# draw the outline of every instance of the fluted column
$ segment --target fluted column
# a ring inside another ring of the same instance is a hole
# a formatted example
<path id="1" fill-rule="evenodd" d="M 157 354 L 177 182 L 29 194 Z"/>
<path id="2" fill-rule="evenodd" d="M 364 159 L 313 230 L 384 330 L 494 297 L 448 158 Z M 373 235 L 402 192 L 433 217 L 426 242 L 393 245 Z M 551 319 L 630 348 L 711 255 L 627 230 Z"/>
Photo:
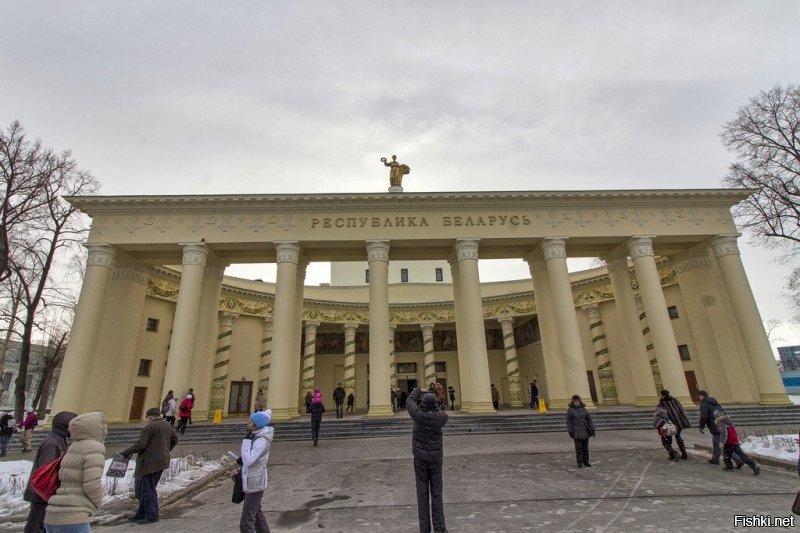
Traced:
<path id="1" fill-rule="evenodd" d="M 545 238 L 541 246 L 546 264 L 558 334 L 566 383 L 572 394 L 578 394 L 589 407 L 593 406 L 588 383 L 587 371 L 582 347 L 572 291 L 567 268 L 565 241 L 559 238 Z"/>
<path id="2" fill-rule="evenodd" d="M 300 246 L 297 241 L 279 241 L 275 243 L 277 255 L 277 271 L 273 315 L 272 359 L 270 369 L 270 384 L 267 400 L 272 410 L 273 420 L 287 420 L 298 416 L 296 399 L 292 394 L 292 383 L 298 383 L 298 376 L 294 369 L 294 359 L 299 356 L 295 339 L 297 276 L 297 266 L 299 258 Z"/>
<path id="3" fill-rule="evenodd" d="M 464 332 L 467 326 L 464 323 L 464 314 L 461 310 L 463 303 L 460 288 L 460 277 L 458 267 L 458 262 L 454 254 L 448 260 L 451 270 L 454 310 L 454 316 L 456 332 L 457 356 L 459 369 L 460 389 L 458 392 L 460 399 L 460 409 L 468 412 L 469 410 L 471 396 L 470 391 L 469 361 L 466 348 L 466 344 Z"/>
<path id="4" fill-rule="evenodd" d="M 619 403 L 609 349 L 607 343 L 598 304 L 593 304 L 581 307 L 587 314 L 589 320 L 598 377 L 600 384 L 602 403 L 605 405 L 614 405 Z"/>
<path id="5" fill-rule="evenodd" d="M 177 396 L 185 393 L 189 387 L 189 371 L 192 363 L 198 320 L 199 306 L 206 263 L 208 255 L 208 247 L 203 243 L 182 243 L 183 252 L 181 276 L 166 369 L 161 398 L 165 396 L 168 390 L 173 390 Z"/>
<path id="6" fill-rule="evenodd" d="M 395 354 L 395 336 L 394 334 L 397 327 L 397 323 L 390 323 L 389 342 L 390 350 L 389 354 L 390 376 L 390 385 L 392 389 L 396 389 L 397 387 L 396 367 Z"/>
<path id="7" fill-rule="evenodd" d="M 355 396 L 356 380 L 355 338 L 358 323 L 346 323 L 343 328 L 345 333 L 345 347 L 343 384 L 347 397 L 352 392 Z M 372 342 L 370 338 L 370 344 Z"/>
<path id="8" fill-rule="evenodd" d="M 316 337 L 317 329 L 321 322 L 308 320 L 305 325 L 304 357 L 303 362 L 303 390 L 309 390 L 314 388 L 315 380 L 315 366 L 316 344 Z"/>
<path id="9" fill-rule="evenodd" d="M 760 314 L 742 263 L 737 243 L 738 235 L 720 235 L 713 238 L 710 243 L 714 253 L 733 308 L 734 315 L 737 321 L 759 392 L 759 404 L 782 405 L 790 403 L 779 373 Z"/>
<path id="10" fill-rule="evenodd" d="M 635 407 L 650 407 L 655 405 L 659 399 L 647 350 L 643 337 L 628 269 L 628 262 L 626 253 L 609 256 L 606 260 L 615 300 L 615 304 L 623 333 L 623 339 L 626 350 L 626 365 L 630 370 L 635 397 Z"/>
<path id="11" fill-rule="evenodd" d="M 428 387 L 432 383 L 436 384 L 435 357 L 433 335 L 434 323 L 421 323 L 420 326 L 423 332 L 424 360 L 424 374 L 425 378 L 424 387 Z"/>
<path id="12" fill-rule="evenodd" d="M 469 414 L 495 414 L 491 400 L 490 379 L 481 293 L 478 266 L 478 253 L 479 239 L 458 239 L 455 243 L 456 258 L 458 262 L 459 286 L 463 302 L 459 308 L 459 317 L 463 315 L 463 336 L 464 344 L 459 346 L 459 350 L 466 350 L 469 367 L 470 387 Z"/>
<path id="13" fill-rule="evenodd" d="M 513 327 L 513 317 L 507 316 L 498 319 L 502 329 L 505 355 L 507 377 L 509 386 L 510 400 L 511 407 L 523 407 L 526 405 L 522 393 L 519 375 L 518 361 L 515 343 Z"/>
<path id="14" fill-rule="evenodd" d="M 370 272 L 369 295 L 370 300 L 369 313 L 369 404 L 368 417 L 384 417 L 393 416 L 390 399 L 389 376 L 389 338 L 389 302 L 388 283 L 389 241 L 381 240 L 366 241 L 367 254 Z"/>
<path id="15" fill-rule="evenodd" d="M 647 357 L 649 362 L 656 392 L 664 389 L 664 387 L 658 363 L 655 352 L 654 344 L 650 332 L 650 328 L 648 322 L 641 295 L 636 295 L 634 299 L 639 322 L 639 327 L 643 343 L 644 343 Z"/>
<path id="16" fill-rule="evenodd" d="M 633 262 L 645 311 L 648 322 L 661 377 L 664 387 L 684 404 L 692 405 L 691 399 L 677 348 L 677 342 L 670 321 L 658 271 L 656 265 L 651 237 L 634 236 L 627 241 L 628 252 Z"/>
<path id="17" fill-rule="evenodd" d="M 231 353 L 231 338 L 233 330 L 233 322 L 240 315 L 236 313 L 224 312 L 222 316 L 217 337 L 217 346 L 213 371 L 213 375 L 212 388 L 209 403 L 209 413 L 213 414 L 216 409 L 224 409 L 225 399 L 225 395 L 229 379 L 229 369 Z"/>
<path id="18" fill-rule="evenodd" d="M 71 333 L 53 403 L 53 409 L 77 412 L 81 412 L 83 396 L 86 386 L 86 381 L 93 356 L 97 337 L 97 333 L 101 320 L 102 305 L 115 255 L 115 249 L 107 244 L 84 245 L 88 250 L 86 269 L 77 307 L 72 326 Z"/>
<path id="19" fill-rule="evenodd" d="M 569 403 L 570 394 L 567 387 L 561 355 L 561 351 L 552 303 L 547 268 L 542 250 L 537 248 L 526 258 L 532 278 L 538 321 L 540 330 L 549 409 L 566 409 Z"/>
<path id="20" fill-rule="evenodd" d="M 271 355 L 273 327 L 273 320 L 271 316 L 264 319 L 261 349 L 261 360 L 259 368 L 259 386 L 263 391 L 264 397 L 268 397 L 271 361 Z"/>
<path id="21" fill-rule="evenodd" d="M 199 307 L 197 333 L 195 339 L 193 359 L 191 364 L 189 386 L 194 389 L 195 398 L 199 399 L 192 413 L 193 418 L 199 420 L 208 418 L 214 414 L 208 412 L 207 407 L 210 403 L 213 373 L 213 366 L 216 361 L 216 355 L 220 296 L 225 265 L 218 262 L 212 262 L 210 258 L 205 268 Z"/>
<path id="22" fill-rule="evenodd" d="M 292 359 L 294 364 L 293 369 L 293 379 L 290 385 L 290 396 L 295 399 L 295 407 L 298 413 L 305 413 L 304 399 L 305 391 L 301 395 L 300 390 L 300 383 L 302 375 L 302 364 L 304 356 L 302 347 L 303 339 L 304 292 L 304 284 L 308 264 L 308 260 L 302 255 L 299 257 L 296 275 L 296 291 L 295 295 L 296 299 L 294 311 L 295 315 L 295 322 L 293 326 L 294 338 L 293 343 L 293 347 L 301 347 L 295 349 Z"/>

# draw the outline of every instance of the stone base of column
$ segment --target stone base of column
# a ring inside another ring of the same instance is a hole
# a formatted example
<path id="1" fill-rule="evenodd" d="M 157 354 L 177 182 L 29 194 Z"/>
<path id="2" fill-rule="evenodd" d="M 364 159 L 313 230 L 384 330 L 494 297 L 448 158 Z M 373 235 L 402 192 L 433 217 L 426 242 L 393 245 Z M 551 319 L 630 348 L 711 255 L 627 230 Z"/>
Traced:
<path id="1" fill-rule="evenodd" d="M 207 410 L 196 409 L 192 411 L 192 418 L 198 420 L 213 420 L 214 416 L 214 412 L 210 412 Z"/>
<path id="2" fill-rule="evenodd" d="M 107 425 L 127 424 L 132 423 L 128 420 L 118 419 L 107 419 Z M 47 427 L 51 427 L 51 425 L 47 425 Z"/>
<path id="3" fill-rule="evenodd" d="M 530 406 L 524 402 L 520 400 L 512 400 L 509 406 L 512 408 L 526 408 Z"/>
<path id="4" fill-rule="evenodd" d="M 760 393 L 759 396 L 759 405 L 791 405 L 792 403 L 789 399 L 787 393 Z"/>
<path id="5" fill-rule="evenodd" d="M 635 401 L 634 406 L 638 408 L 654 408 L 658 403 L 661 397 L 655 396 L 643 396 L 641 397 L 636 397 Z"/>
<path id="6" fill-rule="evenodd" d="M 272 411 L 272 421 L 286 421 L 294 419 L 299 417 L 299 415 L 296 408 L 288 407 L 290 408 L 274 408 Z"/>
<path id="7" fill-rule="evenodd" d="M 467 413 L 471 415 L 493 415 L 498 413 L 494 408 L 492 402 L 471 402 Z"/>
<path id="8" fill-rule="evenodd" d="M 548 411 L 553 409 L 562 410 L 566 410 L 569 406 L 570 400 L 566 398 L 562 399 L 550 399 L 549 402 L 546 402 Z"/>
<path id="9" fill-rule="evenodd" d="M 471 404 L 471 402 L 467 401 L 462 401 L 462 403 L 460 405 L 460 411 L 464 412 L 468 412 Z"/>
<path id="10" fill-rule="evenodd" d="M 619 401 L 617 397 L 612 399 L 603 399 L 602 404 L 604 406 L 606 406 L 619 405 Z"/>
<path id="11" fill-rule="evenodd" d="M 368 418 L 389 418 L 394 416 L 394 411 L 392 411 L 391 405 L 371 405 L 368 412 L 365 416 Z"/>

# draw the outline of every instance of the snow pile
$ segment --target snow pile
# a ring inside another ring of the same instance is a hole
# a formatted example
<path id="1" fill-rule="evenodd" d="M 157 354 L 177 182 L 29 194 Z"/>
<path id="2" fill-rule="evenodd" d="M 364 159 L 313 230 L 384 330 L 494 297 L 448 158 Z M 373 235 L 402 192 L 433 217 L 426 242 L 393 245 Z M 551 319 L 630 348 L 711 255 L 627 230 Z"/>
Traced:
<path id="1" fill-rule="evenodd" d="M 22 499 L 32 466 L 32 461 L 28 460 L 0 462 L 0 517 L 14 514 L 27 513 L 29 504 Z M 201 456 L 189 456 L 171 459 L 169 470 L 164 471 L 158 486 L 158 492 L 162 497 L 187 487 L 200 479 L 221 468 L 221 461 L 211 460 Z M 103 506 L 128 498 L 133 498 L 135 460 L 131 460 L 124 478 L 114 478 L 102 477 L 105 491 Z M 112 459 L 106 459 L 104 473 L 108 468 Z"/>
<path id="2" fill-rule="evenodd" d="M 744 451 L 749 454 L 753 454 L 791 462 L 796 462 L 798 459 L 798 434 L 779 434 L 775 435 L 765 434 L 751 434 L 742 439 L 741 446 Z M 740 436 L 745 437 L 744 431 L 740 431 Z"/>

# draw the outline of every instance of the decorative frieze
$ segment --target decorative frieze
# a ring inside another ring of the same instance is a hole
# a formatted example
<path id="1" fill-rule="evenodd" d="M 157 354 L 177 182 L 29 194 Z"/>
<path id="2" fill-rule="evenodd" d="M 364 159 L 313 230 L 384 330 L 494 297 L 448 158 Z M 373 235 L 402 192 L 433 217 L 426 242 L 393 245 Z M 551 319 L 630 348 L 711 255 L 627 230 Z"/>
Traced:
<path id="1" fill-rule="evenodd" d="M 711 268 L 711 261 L 708 249 L 703 249 L 701 250 L 690 250 L 674 257 L 671 262 L 676 274 L 681 274 L 697 268 Z"/>
<path id="2" fill-rule="evenodd" d="M 144 265 L 132 261 L 116 259 L 113 264 L 113 269 L 111 275 L 111 280 L 125 280 L 132 281 L 141 285 L 148 285 L 149 279 L 149 269 Z"/>

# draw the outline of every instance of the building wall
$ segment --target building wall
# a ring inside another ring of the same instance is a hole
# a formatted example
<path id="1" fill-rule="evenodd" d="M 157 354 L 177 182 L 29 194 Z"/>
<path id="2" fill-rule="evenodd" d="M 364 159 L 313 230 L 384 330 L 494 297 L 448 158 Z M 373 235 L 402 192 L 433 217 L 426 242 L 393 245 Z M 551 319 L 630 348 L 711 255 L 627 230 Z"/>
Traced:
<path id="1" fill-rule="evenodd" d="M 452 283 L 449 265 L 447 261 L 433 260 L 418 260 L 414 261 L 391 261 L 389 265 L 389 284 L 401 283 L 401 269 L 408 269 L 408 283 L 437 283 L 448 284 Z M 368 262 L 331 262 L 331 286 L 367 286 L 365 272 L 368 268 Z M 443 282 L 437 282 L 435 275 L 435 268 L 442 268 Z"/>

